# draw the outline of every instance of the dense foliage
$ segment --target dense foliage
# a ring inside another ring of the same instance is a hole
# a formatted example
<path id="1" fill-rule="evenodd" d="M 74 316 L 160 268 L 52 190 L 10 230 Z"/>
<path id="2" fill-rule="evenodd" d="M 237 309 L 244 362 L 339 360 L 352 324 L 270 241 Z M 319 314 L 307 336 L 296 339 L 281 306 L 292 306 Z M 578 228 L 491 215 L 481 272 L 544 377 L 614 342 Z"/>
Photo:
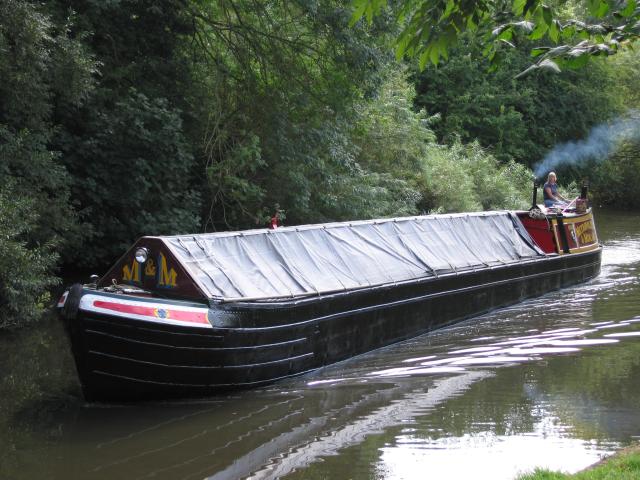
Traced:
<path id="1" fill-rule="evenodd" d="M 47 304 L 47 288 L 58 282 L 52 273 L 56 265 L 57 256 L 52 249 L 61 246 L 63 237 L 69 242 L 79 242 L 81 234 L 69 193 L 70 177 L 61 162 L 59 153 L 49 149 L 49 143 L 57 130 L 51 116 L 56 107 L 64 108 L 81 104 L 91 88 L 95 64 L 80 42 L 67 37 L 63 25 L 56 29 L 49 18 L 27 2 L 8 0 L 0 5 L 0 112 L 0 327 L 21 323 L 34 319 Z"/>
<path id="2" fill-rule="evenodd" d="M 523 37 L 534 42 L 545 40 L 553 45 L 534 44 L 530 54 L 539 60 L 521 73 L 525 74 L 540 68 L 560 72 L 559 64 L 570 67 L 584 66 L 591 57 L 609 55 L 625 49 L 640 38 L 640 6 L 636 0 L 588 0 L 580 2 L 545 2 L 541 0 L 515 0 L 495 2 L 484 0 L 474 2 L 465 0 L 403 0 L 393 3 L 393 11 L 400 27 L 396 43 L 396 55 L 401 59 L 405 54 L 418 58 L 421 69 L 429 62 L 436 65 L 443 59 L 448 59 L 451 50 L 466 32 L 480 35 L 485 45 L 483 52 L 496 69 L 501 63 L 505 48 L 514 48 Z M 386 8 L 389 0 L 353 0 L 354 11 L 351 22 L 355 23 L 364 16 L 370 22 Z"/>
<path id="3" fill-rule="evenodd" d="M 454 51 L 449 61 L 436 68 L 431 68 L 415 74 L 417 93 L 416 105 L 440 116 L 433 126 L 441 142 L 449 143 L 459 137 L 464 143 L 477 140 L 503 161 L 513 160 L 531 167 L 543 158 L 547 151 L 559 142 L 585 137 L 591 127 L 614 117 L 623 109 L 621 96 L 616 93 L 619 83 L 619 75 L 602 62 L 593 61 L 589 68 L 560 75 L 544 72 L 519 79 L 514 78 L 530 62 L 526 48 L 512 49 L 506 54 L 501 68 L 492 74 L 487 74 L 488 63 L 481 59 L 481 45 L 468 39 Z"/>
<path id="4" fill-rule="evenodd" d="M 262 226 L 277 208 L 287 224 L 453 211 L 525 207 L 529 201 L 531 169 L 554 144 L 587 135 L 591 127 L 639 103 L 637 91 L 638 54 L 625 53 L 611 61 L 592 62 L 589 69 L 552 76 L 541 70 L 517 81 L 514 77 L 531 64 L 526 47 L 515 45 L 499 55 L 504 61 L 490 74 L 490 60 L 479 60 L 488 44 L 461 32 L 457 48 L 447 47 L 448 63 L 418 72 L 395 61 L 391 46 L 399 28 L 392 15 L 382 14 L 350 27 L 351 3 L 337 0 L 109 0 L 6 0 L 0 3 L 0 290 L 3 308 L 0 326 L 36 318 L 47 301 L 47 290 L 57 282 L 58 269 L 90 268 L 99 273 L 139 236 Z M 626 139 L 607 163 L 591 162 L 592 185 L 616 186 L 600 189 L 600 201 L 636 207 L 628 180 L 638 173 L 637 141 Z M 506 27 L 514 32 L 509 42 L 517 42 L 516 26 Z M 566 180 L 580 175 L 567 170 Z"/>
<path id="5" fill-rule="evenodd" d="M 35 209 L 36 200 L 16 194 L 14 187 L 5 185 L 0 194 L 0 306 L 0 328 L 13 326 L 37 318 L 50 302 L 48 288 L 56 284 L 58 280 L 49 274 L 55 264 L 57 257 L 53 251 L 54 243 L 39 244 L 29 240 L 35 233 L 39 219 Z"/>

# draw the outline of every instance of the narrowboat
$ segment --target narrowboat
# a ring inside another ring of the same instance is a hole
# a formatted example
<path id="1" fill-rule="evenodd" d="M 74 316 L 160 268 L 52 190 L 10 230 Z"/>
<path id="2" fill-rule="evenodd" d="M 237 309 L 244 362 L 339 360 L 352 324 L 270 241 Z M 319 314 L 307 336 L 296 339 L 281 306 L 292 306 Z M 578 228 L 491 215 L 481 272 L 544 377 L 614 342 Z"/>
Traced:
<path id="1" fill-rule="evenodd" d="M 255 387 L 300 374 L 544 293 L 587 281 L 600 273 L 601 251 L 591 209 L 586 207 L 586 192 L 569 209 L 548 209 L 536 203 L 536 191 L 530 211 L 503 211 L 423 216 L 204 234 L 142 237 L 104 275 L 85 285 L 72 285 L 57 303 L 66 327 L 84 395 L 88 401 L 132 401 L 148 399 L 208 396 L 231 389 Z"/>

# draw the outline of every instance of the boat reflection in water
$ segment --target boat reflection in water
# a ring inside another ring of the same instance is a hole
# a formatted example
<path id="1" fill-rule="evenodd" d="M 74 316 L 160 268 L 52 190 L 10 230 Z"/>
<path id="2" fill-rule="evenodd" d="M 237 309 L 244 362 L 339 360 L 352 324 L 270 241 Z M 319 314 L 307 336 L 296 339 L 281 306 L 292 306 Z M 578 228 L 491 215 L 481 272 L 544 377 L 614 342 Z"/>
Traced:
<path id="1" fill-rule="evenodd" d="M 79 375 L 86 400 L 112 401 L 205 396 L 232 389 L 254 387 L 299 374 L 498 308 L 594 278 L 600 271 L 601 254 L 592 213 L 582 201 L 571 211 L 548 210 L 536 205 L 530 211 L 510 212 L 506 211 L 427 216 L 220 233 L 140 238 L 106 274 L 90 285 L 74 285 L 57 304 L 67 327 Z"/>

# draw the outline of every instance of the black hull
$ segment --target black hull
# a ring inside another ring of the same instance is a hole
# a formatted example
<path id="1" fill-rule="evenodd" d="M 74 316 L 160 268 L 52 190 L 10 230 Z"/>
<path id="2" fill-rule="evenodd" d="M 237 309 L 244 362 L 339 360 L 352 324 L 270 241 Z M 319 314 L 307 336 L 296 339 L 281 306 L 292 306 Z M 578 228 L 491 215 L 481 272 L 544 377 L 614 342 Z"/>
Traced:
<path id="1" fill-rule="evenodd" d="M 81 308 L 72 315 L 64 314 L 84 394 L 88 400 L 113 401 L 206 396 L 232 389 L 254 387 L 299 374 L 369 351 L 422 334 L 449 324 L 555 290 L 587 281 L 600 273 L 601 248 L 586 253 L 551 256 L 531 261 L 428 279 L 400 285 L 374 288 L 288 302 L 252 302 L 213 305 L 207 314 L 214 328 L 203 328 L 148 322 L 86 311 Z M 85 288 L 77 296 L 91 294 L 114 298 L 123 297 Z"/>

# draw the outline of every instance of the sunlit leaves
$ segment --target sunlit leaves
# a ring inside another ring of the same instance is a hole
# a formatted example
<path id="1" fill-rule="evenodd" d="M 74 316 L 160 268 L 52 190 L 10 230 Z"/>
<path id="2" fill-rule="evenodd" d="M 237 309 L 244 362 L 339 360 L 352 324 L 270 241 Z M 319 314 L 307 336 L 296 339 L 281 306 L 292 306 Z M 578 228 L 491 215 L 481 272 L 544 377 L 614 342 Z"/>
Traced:
<path id="1" fill-rule="evenodd" d="M 395 13 L 401 28 L 396 44 L 396 57 L 401 58 L 406 55 L 417 58 L 422 68 L 428 63 L 435 64 L 447 59 L 451 48 L 456 45 L 461 31 L 476 31 L 480 25 L 484 24 L 490 15 L 491 8 L 491 2 L 485 1 L 473 2 L 458 0 L 418 0 L 403 3 L 398 6 Z M 376 14 L 386 7 L 387 3 L 383 0 L 354 0 L 355 7 L 351 22 L 353 24 L 363 17 L 369 20 L 368 13 Z"/>
<path id="2" fill-rule="evenodd" d="M 636 10 L 638 6 L 637 1 L 635 0 L 628 0 L 626 6 L 618 12 L 621 16 L 625 17 L 629 17 L 633 15 Z"/>
<path id="3" fill-rule="evenodd" d="M 354 11 L 350 21 L 350 26 L 353 26 L 358 20 L 364 16 L 368 22 L 372 22 L 374 15 L 378 15 L 385 8 L 387 3 L 386 0 L 354 0 L 353 5 Z"/>
<path id="4" fill-rule="evenodd" d="M 509 11 L 502 11 L 492 2 L 472 2 L 464 0 L 402 0 L 396 13 L 401 28 L 396 47 L 396 55 L 399 59 L 406 55 L 416 58 L 422 70 L 429 63 L 436 65 L 443 59 L 447 59 L 449 50 L 457 43 L 459 35 L 464 31 L 477 32 L 485 43 L 493 43 L 491 47 L 485 49 L 485 55 L 493 62 L 499 61 L 499 48 L 515 47 L 514 34 L 533 42 L 564 43 L 571 48 L 564 51 L 549 51 L 542 60 L 550 60 L 553 56 L 568 55 L 563 59 L 554 59 L 554 65 L 565 63 L 573 66 L 586 63 L 580 57 L 616 53 L 621 46 L 625 46 L 640 38 L 640 11 L 637 0 L 622 2 L 614 0 L 584 0 L 589 19 L 565 19 L 558 15 L 553 6 L 540 0 L 511 0 Z M 386 0 L 354 0 L 353 23 L 364 16 L 370 21 L 387 6 Z M 570 47 L 580 41 L 588 41 L 589 48 L 581 47 L 575 50 Z M 531 70 L 548 69 L 548 63 Z M 534 44 L 534 57 L 541 54 Z M 510 16 L 510 21 L 504 22 Z"/>
<path id="5" fill-rule="evenodd" d="M 514 11 L 519 12 L 521 4 L 528 3 L 530 7 L 527 14 L 522 7 L 522 14 L 533 21 L 536 27 L 525 37 L 532 41 L 542 41 L 547 40 L 553 44 L 563 43 L 556 48 L 544 47 L 534 47 L 531 52 L 532 58 L 538 58 L 537 63 L 521 73 L 519 77 L 537 70 L 546 70 L 559 72 L 560 67 L 578 68 L 585 65 L 592 56 L 609 55 L 616 53 L 620 46 L 622 41 L 631 40 L 638 36 L 628 35 L 628 23 L 616 28 L 608 23 L 591 23 L 577 19 L 572 19 L 562 22 L 548 5 L 541 3 L 531 7 L 532 2 L 515 2 Z M 609 2 L 602 0 L 590 0 L 586 3 L 591 16 L 596 19 L 605 17 L 616 7 L 622 7 L 619 3 Z M 618 17 L 631 16 L 635 12 L 636 0 L 632 0 L 623 6 Z M 494 42 L 500 42 L 502 38 L 494 32 Z"/>
<path id="6" fill-rule="evenodd" d="M 536 0 L 513 0 L 512 5 L 512 11 L 514 15 L 519 16 L 524 16 L 528 14 L 540 3 Z"/>
<path id="7" fill-rule="evenodd" d="M 594 44 L 585 40 L 574 46 L 568 45 L 561 45 L 552 48 L 548 47 L 538 47 L 533 49 L 531 53 L 533 57 L 539 57 L 538 61 L 522 72 L 515 78 L 520 78 L 527 74 L 537 70 L 545 70 L 560 73 L 560 67 L 575 68 L 584 67 L 593 56 L 610 55 L 614 52 L 608 44 L 602 43 Z"/>
<path id="8" fill-rule="evenodd" d="M 555 43 L 559 41 L 561 32 L 561 28 L 558 22 L 556 21 L 552 21 L 551 25 L 549 27 L 548 34 L 550 39 Z"/>
<path id="9" fill-rule="evenodd" d="M 597 18 L 601 18 L 608 13 L 610 7 L 607 1 L 603 0 L 587 0 L 587 4 L 589 12 L 592 16 Z"/>
<path id="10" fill-rule="evenodd" d="M 532 65 L 516 76 L 516 78 L 520 78 L 529 73 L 536 70 L 546 70 L 551 71 L 555 73 L 559 73 L 561 71 L 557 63 L 552 60 L 548 59 L 544 59 L 537 63 Z"/>

